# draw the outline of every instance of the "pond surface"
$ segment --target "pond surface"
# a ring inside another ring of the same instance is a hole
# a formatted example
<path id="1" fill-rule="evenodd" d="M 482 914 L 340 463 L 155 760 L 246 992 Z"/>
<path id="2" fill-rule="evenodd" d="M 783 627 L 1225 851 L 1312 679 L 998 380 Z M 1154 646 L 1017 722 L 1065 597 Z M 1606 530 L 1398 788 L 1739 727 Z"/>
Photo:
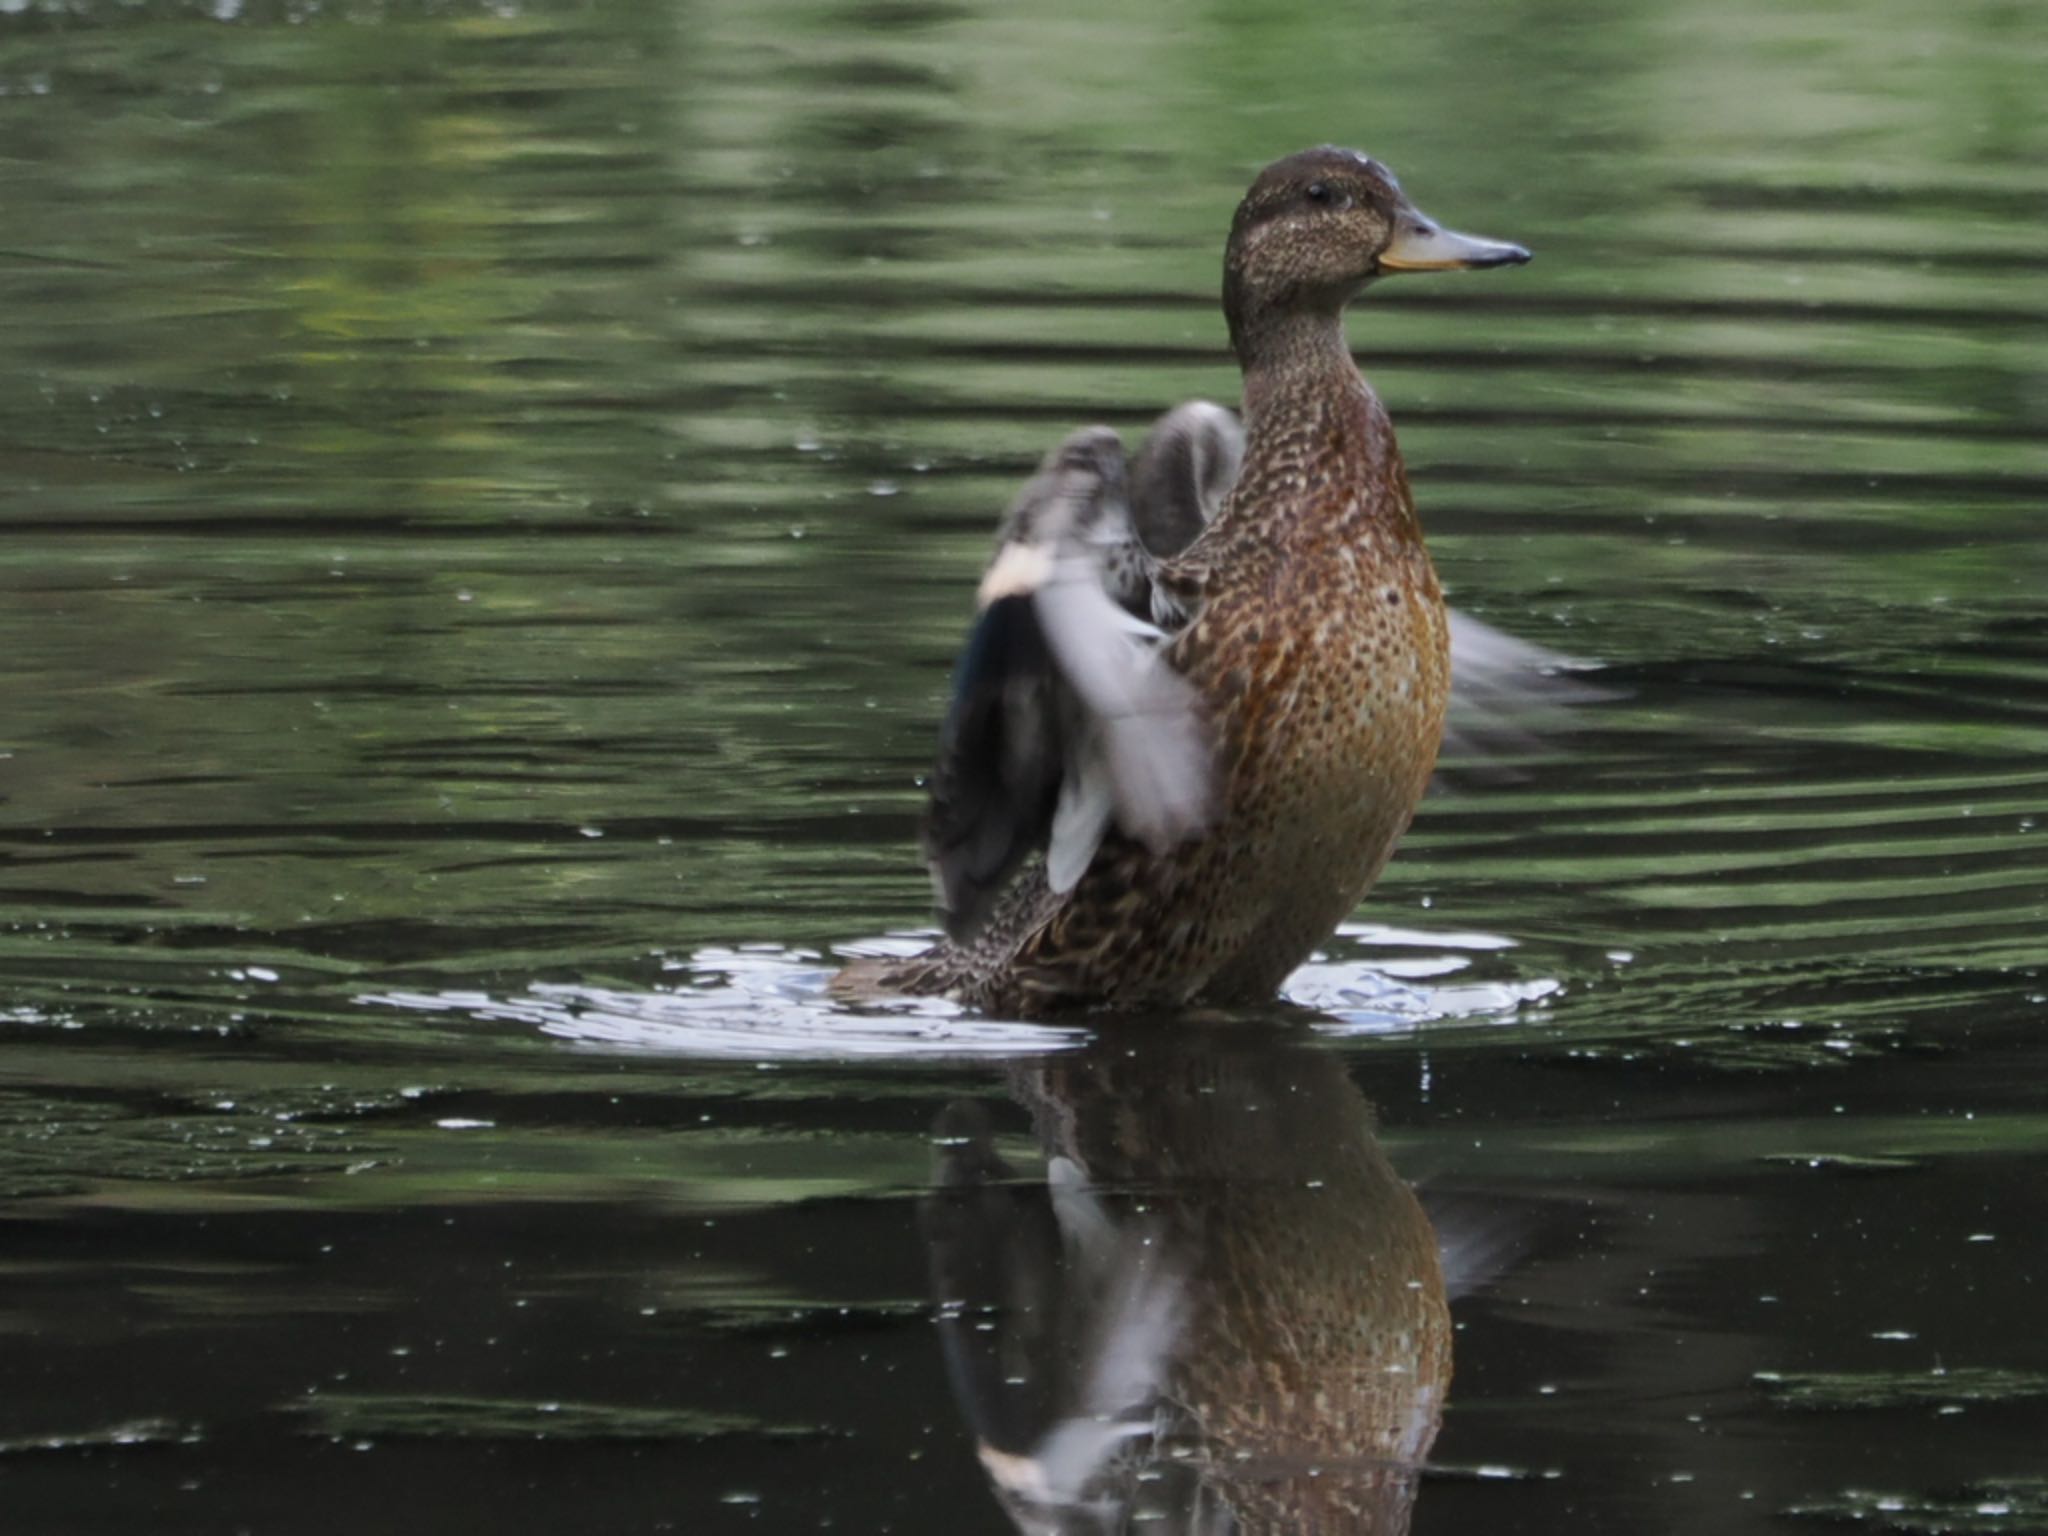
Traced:
<path id="1" fill-rule="evenodd" d="M 874 1531 L 1203 1530 L 2048 1532 L 2048 1108 L 2048 284 L 2048 26 L 2026 0 L 1485 5 L 1213 9 L 927 2 L 472 5 L 5 0 L 0 34 L 0 1522 L 11 1532 Z M 1237 395 L 1215 300 L 1222 230 L 1260 163 L 1325 139 L 1370 147 L 1445 222 L 1534 247 L 1527 270 L 1390 283 L 1357 306 L 1350 334 L 1399 427 L 1441 573 L 1467 612 L 1600 666 L 1607 689 L 1510 774 L 1470 776 L 1430 801 L 1384 882 L 1271 1016 L 1135 1030 L 1015 1025 L 930 1004 L 849 1016 L 821 997 L 836 957 L 926 928 L 917 785 L 994 516 L 1049 442 L 1094 419 L 1131 432 L 1178 398 Z"/>

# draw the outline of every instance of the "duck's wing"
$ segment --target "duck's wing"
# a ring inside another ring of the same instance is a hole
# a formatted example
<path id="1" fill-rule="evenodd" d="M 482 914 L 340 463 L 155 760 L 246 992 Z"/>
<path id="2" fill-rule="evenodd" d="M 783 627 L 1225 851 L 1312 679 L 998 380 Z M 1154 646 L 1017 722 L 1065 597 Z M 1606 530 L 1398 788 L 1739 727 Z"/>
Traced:
<path id="1" fill-rule="evenodd" d="M 1000 597 L 981 611 L 955 668 L 951 703 L 943 724 L 922 827 L 922 844 L 947 932 L 961 940 L 977 929 L 1015 868 L 1043 840 L 1057 802 L 1060 722 L 1047 649 L 1028 596 Z"/>
<path id="2" fill-rule="evenodd" d="M 1185 402 L 1155 422 L 1133 460 L 1129 477 L 1132 520 L 1143 546 L 1157 559 L 1166 560 L 1181 554 L 1214 518 L 1240 471 L 1246 441 L 1243 427 L 1234 413 L 1212 402 L 1198 399 Z"/>
<path id="3" fill-rule="evenodd" d="M 1240 470 L 1246 436 L 1236 416 L 1221 406 L 1199 399 L 1183 403 L 1159 419 L 1148 433 L 1133 462 L 1130 477 L 1131 520 L 1149 560 L 1149 617 L 1163 629 L 1182 629 L 1202 605 L 1208 572 L 1203 560 L 1187 552 L 1220 509 Z"/>
<path id="4" fill-rule="evenodd" d="M 1441 772 L 1453 778 L 1519 778 L 1516 761 L 1525 763 L 1547 751 L 1546 740 L 1570 729 L 1575 708 L 1620 697 L 1619 690 L 1598 686 L 1587 679 L 1590 664 L 1510 635 L 1453 608 L 1449 612 L 1451 651 L 1451 695 L 1441 756 Z"/>
<path id="5" fill-rule="evenodd" d="M 980 611 L 956 670 L 924 825 L 924 847 L 947 930 L 957 941 L 972 937 L 1016 868 L 1035 850 L 1045 850 L 1048 883 L 1056 892 L 1073 887 L 1112 828 L 1161 852 L 1200 828 L 1207 815 L 1211 774 L 1209 744 L 1192 689 L 1162 654 L 1165 631 L 1134 616 L 1124 604 L 1149 598 L 1150 564 L 1131 536 L 1121 443 L 1108 428 L 1090 428 L 1062 442 L 1011 506 L 980 590 Z M 1142 588 L 1125 591 L 1133 568 L 1146 577 Z"/>

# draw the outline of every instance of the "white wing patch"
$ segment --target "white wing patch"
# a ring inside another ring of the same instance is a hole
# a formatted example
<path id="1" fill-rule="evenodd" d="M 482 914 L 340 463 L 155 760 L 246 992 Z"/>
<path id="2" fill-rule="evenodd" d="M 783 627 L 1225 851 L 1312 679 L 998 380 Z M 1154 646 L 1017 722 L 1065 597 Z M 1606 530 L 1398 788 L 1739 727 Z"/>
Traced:
<path id="1" fill-rule="evenodd" d="M 1055 891 L 1070 891 L 1086 870 L 1112 821 L 1125 835 L 1162 854 L 1203 828 L 1209 816 L 1213 774 L 1207 738 L 1193 687 L 1170 666 L 1163 652 L 1164 632 L 1124 611 L 1103 589 L 1095 562 L 1081 553 L 1063 555 L 1033 597 L 1054 660 L 1077 698 L 1082 717 L 1072 738 L 1047 854 L 1048 882 Z"/>

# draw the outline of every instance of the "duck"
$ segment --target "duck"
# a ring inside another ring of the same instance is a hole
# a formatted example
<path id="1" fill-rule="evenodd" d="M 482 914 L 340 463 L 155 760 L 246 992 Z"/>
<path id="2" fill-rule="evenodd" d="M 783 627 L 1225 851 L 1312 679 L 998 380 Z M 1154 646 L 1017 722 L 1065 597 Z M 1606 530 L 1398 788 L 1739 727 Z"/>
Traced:
<path id="1" fill-rule="evenodd" d="M 1079 1008 L 1143 1011 L 1266 1003 L 1377 881 L 1427 790 L 1445 732 L 1453 624 L 1426 547 L 1392 423 L 1345 341 L 1345 307 L 1374 282 L 1399 274 L 1521 265 L 1532 258 L 1521 245 L 1451 231 L 1418 210 L 1384 163 L 1354 150 L 1323 145 L 1267 165 L 1238 204 L 1225 245 L 1222 308 L 1243 383 L 1243 423 L 1210 402 L 1191 402 L 1166 416 L 1129 460 L 1112 428 L 1086 427 L 1057 444 L 1005 513 L 955 674 L 921 832 L 945 935 L 922 955 L 856 960 L 833 983 L 842 998 L 939 994 L 987 1012 L 1035 1018 Z"/>

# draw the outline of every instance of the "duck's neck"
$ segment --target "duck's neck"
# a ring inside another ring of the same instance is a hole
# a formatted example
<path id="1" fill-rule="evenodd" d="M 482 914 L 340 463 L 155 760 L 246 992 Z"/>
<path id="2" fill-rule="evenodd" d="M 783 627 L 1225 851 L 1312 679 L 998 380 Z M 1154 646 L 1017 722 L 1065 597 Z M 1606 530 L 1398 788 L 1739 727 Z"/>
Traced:
<path id="1" fill-rule="evenodd" d="M 1287 517 L 1298 511 L 1412 522 L 1404 474 L 1387 414 L 1351 359 L 1340 312 L 1293 312 L 1262 317 L 1261 325 L 1243 328 L 1236 337 L 1244 378 L 1244 410 L 1247 439 L 1241 485 L 1258 485 L 1259 495 L 1236 498 L 1238 514 Z M 1383 487 L 1392 495 L 1368 494 Z"/>
<path id="2" fill-rule="evenodd" d="M 1345 337 L 1343 312 L 1333 305 L 1328 307 L 1275 308 L 1249 307 L 1249 313 L 1230 317 L 1232 347 L 1247 379 L 1308 375 L 1353 368 Z"/>

